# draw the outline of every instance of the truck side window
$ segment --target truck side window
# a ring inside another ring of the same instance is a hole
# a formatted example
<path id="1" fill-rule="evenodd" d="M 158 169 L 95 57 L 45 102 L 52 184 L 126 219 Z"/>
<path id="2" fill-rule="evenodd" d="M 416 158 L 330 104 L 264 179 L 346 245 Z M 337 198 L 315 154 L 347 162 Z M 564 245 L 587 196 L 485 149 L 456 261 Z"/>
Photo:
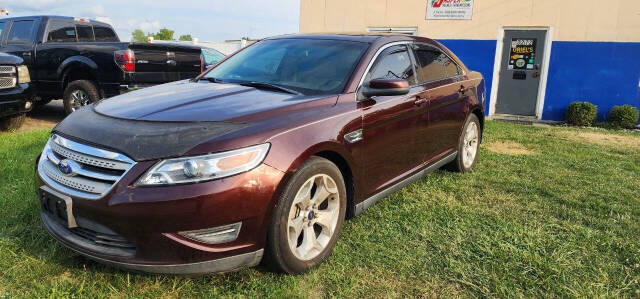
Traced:
<path id="1" fill-rule="evenodd" d="M 26 20 L 24 21 L 14 21 L 9 33 L 8 43 L 26 43 L 31 41 L 32 31 L 34 21 L 30 20 Z"/>
<path id="2" fill-rule="evenodd" d="M 119 40 L 117 36 L 113 30 L 111 28 L 103 26 L 97 25 L 93 25 L 94 32 L 95 36 L 95 41 L 98 42 L 118 42 Z"/>
<path id="3" fill-rule="evenodd" d="M 49 22 L 49 30 L 47 36 L 47 42 L 77 42 L 76 35 L 76 30 L 73 22 L 68 21 L 64 20 L 53 20 Z"/>
<path id="4" fill-rule="evenodd" d="M 94 33 L 92 27 L 93 26 L 87 25 L 76 24 L 76 29 L 79 43 L 80 42 L 93 42 L 94 40 Z"/>
<path id="5" fill-rule="evenodd" d="M 2 35 L 3 30 L 4 26 L 4 23 L 2 22 L 0 22 L 0 38 Z"/>

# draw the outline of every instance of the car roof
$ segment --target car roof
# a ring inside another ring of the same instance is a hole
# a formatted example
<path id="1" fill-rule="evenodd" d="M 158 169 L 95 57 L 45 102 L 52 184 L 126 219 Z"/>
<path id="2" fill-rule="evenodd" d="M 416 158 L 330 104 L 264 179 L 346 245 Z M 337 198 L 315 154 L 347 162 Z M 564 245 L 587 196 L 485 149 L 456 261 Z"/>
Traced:
<path id="1" fill-rule="evenodd" d="M 415 38 L 409 35 L 388 33 L 366 32 L 348 32 L 346 33 L 319 33 L 299 34 L 295 34 L 283 35 L 271 37 L 265 39 L 314 39 L 337 40 L 353 41 L 360 42 L 371 43 L 379 39 L 411 40 Z"/>

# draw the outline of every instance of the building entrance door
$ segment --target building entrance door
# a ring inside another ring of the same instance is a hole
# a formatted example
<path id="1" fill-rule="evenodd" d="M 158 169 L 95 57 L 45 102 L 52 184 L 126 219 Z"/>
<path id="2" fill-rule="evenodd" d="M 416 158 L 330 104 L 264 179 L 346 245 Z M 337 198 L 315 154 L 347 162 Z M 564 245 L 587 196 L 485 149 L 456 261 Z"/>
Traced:
<path id="1" fill-rule="evenodd" d="M 547 34 L 547 30 L 513 30 L 505 29 L 504 36 L 502 58 L 499 76 L 499 80 L 497 97 L 495 109 L 495 114 L 503 114 L 529 116 L 537 116 L 536 111 L 540 86 L 541 72 L 544 68 L 543 62 Z"/>

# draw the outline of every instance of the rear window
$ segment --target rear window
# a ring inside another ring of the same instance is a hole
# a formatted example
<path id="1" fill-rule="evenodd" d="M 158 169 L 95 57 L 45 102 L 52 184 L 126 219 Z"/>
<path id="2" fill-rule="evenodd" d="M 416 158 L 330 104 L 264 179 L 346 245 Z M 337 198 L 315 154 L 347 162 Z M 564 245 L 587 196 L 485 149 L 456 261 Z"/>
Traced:
<path id="1" fill-rule="evenodd" d="M 48 32 L 46 42 L 77 42 L 76 35 L 76 29 L 73 22 L 64 20 L 53 20 L 49 22 Z"/>
<path id="2" fill-rule="evenodd" d="M 96 43 L 97 42 L 118 42 L 119 40 L 117 36 L 114 31 L 110 28 L 105 26 L 95 25 L 93 26 L 95 38 Z"/>
<path id="3" fill-rule="evenodd" d="M 31 39 L 32 29 L 34 21 L 30 20 L 26 20 L 24 21 L 14 21 L 10 31 L 8 39 L 8 43 L 22 43 L 29 42 Z"/>
<path id="4" fill-rule="evenodd" d="M 88 25 L 82 25 L 78 24 L 77 23 L 76 28 L 79 43 L 80 42 L 93 42 L 94 40 L 94 34 L 92 26 Z"/>

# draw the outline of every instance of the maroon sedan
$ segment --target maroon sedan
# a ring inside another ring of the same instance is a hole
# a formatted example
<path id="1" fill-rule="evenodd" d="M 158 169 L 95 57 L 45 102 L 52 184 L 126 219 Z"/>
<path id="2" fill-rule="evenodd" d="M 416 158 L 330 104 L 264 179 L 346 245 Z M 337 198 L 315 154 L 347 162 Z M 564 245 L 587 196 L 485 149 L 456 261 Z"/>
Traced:
<path id="1" fill-rule="evenodd" d="M 289 273 L 301 273 L 325 260 L 336 244 L 345 218 L 356 216 L 377 201 L 426 174 L 444 166 L 464 173 L 474 168 L 483 127 L 485 88 L 481 74 L 468 70 L 454 54 L 432 39 L 399 35 L 292 35 L 262 40 L 229 57 L 195 79 L 166 84 L 128 93 L 78 110 L 56 126 L 37 163 L 36 178 L 44 226 L 60 243 L 96 261 L 128 269 L 158 273 L 189 274 L 227 271 L 264 262 L 275 269 Z"/>

